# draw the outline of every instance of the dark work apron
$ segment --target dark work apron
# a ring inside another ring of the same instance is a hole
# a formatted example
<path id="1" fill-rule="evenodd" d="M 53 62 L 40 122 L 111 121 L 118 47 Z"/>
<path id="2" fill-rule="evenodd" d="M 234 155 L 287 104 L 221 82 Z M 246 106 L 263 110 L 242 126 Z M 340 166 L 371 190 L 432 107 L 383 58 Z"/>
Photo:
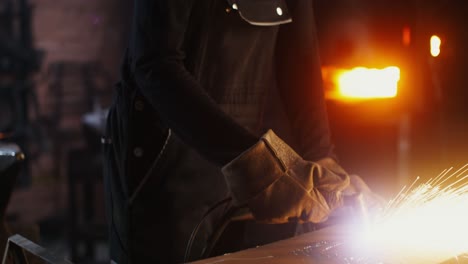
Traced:
<path id="1" fill-rule="evenodd" d="M 105 173 L 107 212 L 110 223 L 111 259 L 118 264 L 135 263 L 182 263 L 188 240 L 193 229 L 210 206 L 226 197 L 228 193 L 220 168 L 201 157 L 196 151 L 186 145 L 167 127 L 160 120 L 157 114 L 130 80 L 129 70 L 123 67 L 123 81 L 117 87 L 114 101 L 109 113 L 105 143 L 106 164 Z M 206 19 L 200 28 L 190 28 L 187 34 L 188 43 L 196 43 L 187 47 L 187 68 L 199 81 L 204 88 L 225 112 L 254 133 L 261 134 L 264 105 L 269 89 L 275 88 L 274 67 L 274 51 L 277 33 L 280 24 L 290 22 L 285 3 L 279 0 L 253 1 L 230 2 L 218 0 L 208 0 L 194 8 L 195 17 Z M 205 221 L 194 244 L 191 259 L 198 257 L 222 211 L 218 210 Z M 232 8 L 235 3 L 238 10 Z"/>

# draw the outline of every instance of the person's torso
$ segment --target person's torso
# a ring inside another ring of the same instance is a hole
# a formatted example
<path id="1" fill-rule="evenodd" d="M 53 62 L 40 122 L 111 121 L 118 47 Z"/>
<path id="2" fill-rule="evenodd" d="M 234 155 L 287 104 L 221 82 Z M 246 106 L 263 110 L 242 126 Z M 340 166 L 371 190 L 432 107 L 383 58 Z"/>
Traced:
<path id="1" fill-rule="evenodd" d="M 191 17 L 186 37 L 186 67 L 200 83 L 205 90 L 219 105 L 224 111 L 249 130 L 258 134 L 261 123 L 264 102 L 269 89 L 275 88 L 275 47 L 279 25 L 290 21 L 286 4 L 283 0 L 261 0 L 253 1 L 247 0 L 228 3 L 226 0 L 201 0 L 196 2 Z"/>

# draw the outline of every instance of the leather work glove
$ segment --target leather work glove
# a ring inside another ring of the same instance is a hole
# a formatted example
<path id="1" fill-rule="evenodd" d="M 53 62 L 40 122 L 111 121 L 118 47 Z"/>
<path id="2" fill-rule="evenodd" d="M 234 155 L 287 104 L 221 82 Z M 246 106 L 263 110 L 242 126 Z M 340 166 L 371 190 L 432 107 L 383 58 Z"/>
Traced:
<path id="1" fill-rule="evenodd" d="M 221 169 L 224 175 L 235 205 L 247 205 L 251 211 L 256 220 L 269 223 L 284 223 L 288 221 L 308 221 L 317 223 L 325 220 L 334 209 L 342 205 L 342 191 L 350 185 L 348 174 L 338 174 L 314 162 L 307 161 L 303 159 L 270 129 L 256 144 Z"/>
<path id="2" fill-rule="evenodd" d="M 347 195 L 347 193 L 357 193 L 361 196 L 359 198 L 363 200 L 359 201 L 369 210 L 375 213 L 380 210 L 382 210 L 386 203 L 385 199 L 380 196 L 372 191 L 362 178 L 357 175 L 350 175 L 350 185 L 347 189 L 343 191 L 344 195 Z"/>

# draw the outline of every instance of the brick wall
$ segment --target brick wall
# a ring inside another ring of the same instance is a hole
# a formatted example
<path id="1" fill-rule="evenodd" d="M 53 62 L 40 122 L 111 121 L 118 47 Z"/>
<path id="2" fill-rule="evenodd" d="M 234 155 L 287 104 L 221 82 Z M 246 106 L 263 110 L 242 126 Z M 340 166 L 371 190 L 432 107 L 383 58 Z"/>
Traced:
<path id="1" fill-rule="evenodd" d="M 105 0 L 30 0 L 35 7 L 34 16 L 34 30 L 36 45 L 47 52 L 46 63 L 51 61 L 60 60 L 72 60 L 76 61 L 99 60 L 103 62 L 107 69 L 115 73 L 117 64 L 119 63 L 121 53 L 124 46 L 124 28 L 129 15 L 123 9 L 125 1 Z"/>
<path id="2" fill-rule="evenodd" d="M 98 62 L 110 76 L 111 84 L 118 80 L 120 63 L 126 42 L 132 0 L 28 0 L 33 7 L 33 36 L 36 47 L 44 51 L 45 55 L 41 70 L 36 76 L 37 84 L 36 90 L 41 114 L 50 119 L 56 110 L 54 97 L 50 87 L 51 79 L 48 73 L 49 66 L 60 61 L 84 63 L 94 61 Z M 33 179 L 40 181 L 57 176 L 54 166 L 62 163 L 59 175 L 62 180 L 67 166 L 62 161 L 58 161 L 54 149 L 58 144 L 65 152 L 60 156 L 66 157 L 67 149 L 73 148 L 57 141 L 50 127 L 45 127 L 45 141 L 48 148 L 33 165 Z M 67 78 L 65 89 L 75 89 L 84 83 L 77 80 L 74 85 L 73 76 Z M 109 106 L 112 90 L 110 84 L 105 90 L 103 102 L 103 107 Z M 69 121 L 76 123 L 75 127 L 80 127 L 79 120 L 66 117 L 65 122 Z M 69 144 L 77 143 L 77 139 L 71 139 Z"/>
<path id="3" fill-rule="evenodd" d="M 50 63 L 61 61 L 73 61 L 78 62 L 97 61 L 102 64 L 105 70 L 111 74 L 113 80 L 118 80 L 118 70 L 124 48 L 126 44 L 126 31 L 130 14 L 129 10 L 130 0 L 45 0 L 29 0 L 34 7 L 33 16 L 33 28 L 36 47 L 46 51 L 40 79 L 44 76 Z M 41 83 L 38 88 L 39 99 L 44 113 L 48 112 L 48 99 L 47 83 Z"/>

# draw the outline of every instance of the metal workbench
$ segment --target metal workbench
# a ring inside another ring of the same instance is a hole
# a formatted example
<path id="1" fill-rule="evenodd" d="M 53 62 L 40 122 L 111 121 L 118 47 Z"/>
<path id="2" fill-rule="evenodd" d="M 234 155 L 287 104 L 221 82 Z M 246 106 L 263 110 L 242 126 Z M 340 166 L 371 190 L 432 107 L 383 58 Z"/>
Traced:
<path id="1" fill-rule="evenodd" d="M 349 249 L 352 234 L 351 229 L 344 226 L 332 226 L 316 231 L 288 239 L 263 246 L 249 249 L 225 255 L 194 262 L 194 264 L 235 264 L 239 263 L 246 264 L 329 264 L 422 264 L 436 263 L 449 264 L 455 263 L 464 264 L 468 264 L 468 255 L 461 256 L 457 259 L 445 260 L 439 260 L 428 257 L 429 254 L 422 256 L 414 256 L 409 259 L 402 260 L 401 256 L 396 256 L 384 251 L 378 253 L 379 257 L 365 257 L 353 256 L 352 250 Z"/>

